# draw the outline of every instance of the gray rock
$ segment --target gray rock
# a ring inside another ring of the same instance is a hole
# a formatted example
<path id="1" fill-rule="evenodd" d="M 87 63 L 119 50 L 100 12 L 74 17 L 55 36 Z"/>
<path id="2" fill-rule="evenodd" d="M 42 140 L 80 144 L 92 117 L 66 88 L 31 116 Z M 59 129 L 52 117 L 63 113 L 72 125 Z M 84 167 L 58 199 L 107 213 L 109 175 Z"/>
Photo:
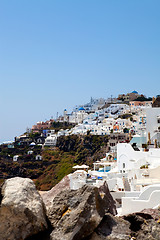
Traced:
<path id="1" fill-rule="evenodd" d="M 127 215 L 128 216 L 123 216 L 124 219 L 130 222 L 130 228 L 132 232 L 131 234 L 134 239 L 143 240 L 160 240 L 160 220 L 158 219 L 160 215 L 160 214 L 157 209 L 146 209 L 141 212 L 139 212 Z"/>
<path id="2" fill-rule="evenodd" d="M 147 219 L 147 215 L 148 215 L 148 219 L 150 219 L 159 220 L 160 218 L 160 210 L 158 209 L 146 209 L 142 210 L 140 213 L 136 213 L 138 214 L 142 216 L 143 216 L 143 218 Z M 146 214 L 146 218 L 145 216 Z"/>
<path id="3" fill-rule="evenodd" d="M 118 217 L 114 217 L 114 216 L 110 214 L 106 214 L 103 219 L 99 225 L 95 230 L 88 240 L 130 240 L 131 238 L 131 236 L 130 223 Z"/>
<path id="4" fill-rule="evenodd" d="M 114 205 L 114 201 L 109 192 L 108 193 L 109 202 L 106 195 L 105 197 L 105 192 L 103 192 L 101 188 L 101 196 L 97 187 L 89 186 L 86 185 L 81 188 L 77 190 L 65 190 L 60 193 L 55 197 L 51 207 L 47 211 L 47 215 L 50 221 L 53 228 L 51 235 L 51 240 L 79 240 L 89 236 L 100 223 L 102 219 L 106 212 L 109 212 L 110 207 L 108 207 L 108 202 L 112 205 Z M 113 203 L 111 204 L 111 198 Z"/>
<path id="5" fill-rule="evenodd" d="M 48 209 L 51 205 L 52 207 L 52 203 L 57 194 L 61 193 L 60 192 L 70 188 L 70 181 L 68 176 L 65 176 L 59 183 L 54 186 L 51 190 L 47 191 L 39 191 L 40 194 L 42 198 L 44 203 L 45 203 L 46 209 Z"/>
<path id="6" fill-rule="evenodd" d="M 41 197 L 36 189 L 34 184 L 32 180 L 25 178 L 16 177 L 6 180 L 2 188 L 1 193 L 3 198 L 2 199 L 0 209 L 0 239 L 7 240 L 17 240 L 24 239 L 30 236 L 46 229 L 47 225 L 45 214 L 45 208 Z"/>
<path id="7" fill-rule="evenodd" d="M 112 195 L 111 195 L 107 184 L 106 181 L 105 181 L 103 185 L 98 188 L 99 193 L 103 200 L 104 200 L 105 206 L 104 205 L 105 211 L 106 213 L 110 213 L 114 215 L 118 214 L 117 213 L 116 207 L 116 203 L 113 199 Z"/>
<path id="8" fill-rule="evenodd" d="M 135 238 L 139 240 L 160 240 L 160 224 L 156 222 L 153 220 L 149 220 L 145 222 L 142 225 L 140 230 L 136 233 L 135 234 Z"/>

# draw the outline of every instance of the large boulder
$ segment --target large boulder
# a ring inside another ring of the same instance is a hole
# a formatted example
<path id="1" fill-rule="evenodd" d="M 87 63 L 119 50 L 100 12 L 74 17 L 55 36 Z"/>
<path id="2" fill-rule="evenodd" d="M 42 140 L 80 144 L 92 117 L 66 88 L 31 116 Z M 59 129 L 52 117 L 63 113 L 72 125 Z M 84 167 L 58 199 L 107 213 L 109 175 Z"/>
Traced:
<path id="1" fill-rule="evenodd" d="M 46 229 L 47 225 L 45 214 L 45 208 L 42 199 L 37 190 L 32 180 L 25 178 L 16 177 L 6 180 L 1 190 L 2 198 L 0 209 L 0 239 L 7 240 L 16 240 L 25 239 L 30 236 Z"/>
<path id="2" fill-rule="evenodd" d="M 47 210 L 47 215 L 50 221 L 53 228 L 51 235 L 51 240 L 61 240 L 59 239 L 68 240 L 80 240 L 90 235 L 94 230 L 100 223 L 106 213 L 110 211 L 110 205 L 115 206 L 115 202 L 108 191 L 108 197 L 104 191 L 102 195 L 102 188 L 99 194 L 99 189 L 95 187 L 86 185 L 81 188 L 77 190 L 67 190 L 63 191 L 56 195 L 52 204 Z M 112 199 L 112 203 L 111 205 L 111 197 Z M 109 197 L 110 200 L 108 201 Z M 113 213 L 113 208 L 112 211 Z"/>
<path id="3" fill-rule="evenodd" d="M 40 194 L 42 198 L 44 203 L 45 203 L 46 209 L 48 209 L 51 205 L 52 207 L 52 203 L 57 194 L 61 193 L 60 192 L 70 188 L 70 180 L 68 176 L 65 176 L 59 183 L 54 186 L 51 190 L 47 191 L 39 191 Z"/>

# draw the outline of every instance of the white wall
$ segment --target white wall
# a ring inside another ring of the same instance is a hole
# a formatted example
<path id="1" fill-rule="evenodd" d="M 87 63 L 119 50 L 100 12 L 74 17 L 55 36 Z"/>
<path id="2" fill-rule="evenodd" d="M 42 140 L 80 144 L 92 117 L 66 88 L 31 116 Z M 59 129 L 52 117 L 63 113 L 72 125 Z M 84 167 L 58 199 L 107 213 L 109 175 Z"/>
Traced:
<path id="1" fill-rule="evenodd" d="M 154 131 L 158 129 L 158 126 L 160 126 L 160 124 L 157 123 L 157 116 L 160 115 L 160 108 L 149 108 L 147 109 L 146 110 L 146 127 L 147 133 L 150 132 L 151 138 L 153 137 L 155 133 Z"/>
<path id="2" fill-rule="evenodd" d="M 130 197 L 122 197 L 122 215 L 128 214 L 141 211 L 144 209 L 151 208 L 153 208 L 160 204 L 159 200 L 160 198 L 160 185 L 156 184 L 158 185 L 152 185 L 145 188 L 144 188 L 143 192 L 139 195 L 140 196 L 136 198 Z"/>
<path id="3" fill-rule="evenodd" d="M 137 168 L 138 168 L 147 162 L 148 158 L 147 159 L 148 153 L 149 152 L 135 151 L 130 144 L 124 143 L 121 143 L 117 144 L 117 161 L 118 171 L 121 172 L 127 172 L 125 171 L 130 170 L 136 167 L 135 166 L 135 164 Z"/>
<path id="4" fill-rule="evenodd" d="M 86 172 L 82 170 L 83 171 L 76 171 L 72 174 L 69 174 L 68 176 L 70 180 L 70 189 L 75 190 L 80 188 L 84 185 L 86 184 L 87 174 Z"/>

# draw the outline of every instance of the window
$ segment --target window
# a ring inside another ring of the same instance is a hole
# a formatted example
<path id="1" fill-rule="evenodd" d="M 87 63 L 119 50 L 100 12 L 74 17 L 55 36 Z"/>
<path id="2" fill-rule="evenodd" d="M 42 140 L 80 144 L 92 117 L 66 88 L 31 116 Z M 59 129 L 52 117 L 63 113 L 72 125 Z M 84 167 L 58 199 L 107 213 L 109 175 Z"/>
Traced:
<path id="1" fill-rule="evenodd" d="M 125 163 L 123 163 L 123 168 L 125 168 Z"/>
<path id="2" fill-rule="evenodd" d="M 115 146 L 115 143 L 110 143 L 110 146 Z"/>

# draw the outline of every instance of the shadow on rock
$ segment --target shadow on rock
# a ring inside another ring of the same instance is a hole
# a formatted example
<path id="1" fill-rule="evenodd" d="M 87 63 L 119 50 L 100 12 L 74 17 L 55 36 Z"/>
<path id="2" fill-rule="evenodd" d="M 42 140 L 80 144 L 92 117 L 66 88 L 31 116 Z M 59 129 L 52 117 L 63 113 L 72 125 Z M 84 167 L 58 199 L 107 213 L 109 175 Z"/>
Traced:
<path id="1" fill-rule="evenodd" d="M 108 214 L 104 216 L 100 224 L 99 225 L 89 237 L 82 239 L 85 240 L 130 240 L 130 235 L 131 233 L 130 226 L 129 222 L 126 221 L 121 218 L 117 217 L 112 216 L 114 215 Z"/>

